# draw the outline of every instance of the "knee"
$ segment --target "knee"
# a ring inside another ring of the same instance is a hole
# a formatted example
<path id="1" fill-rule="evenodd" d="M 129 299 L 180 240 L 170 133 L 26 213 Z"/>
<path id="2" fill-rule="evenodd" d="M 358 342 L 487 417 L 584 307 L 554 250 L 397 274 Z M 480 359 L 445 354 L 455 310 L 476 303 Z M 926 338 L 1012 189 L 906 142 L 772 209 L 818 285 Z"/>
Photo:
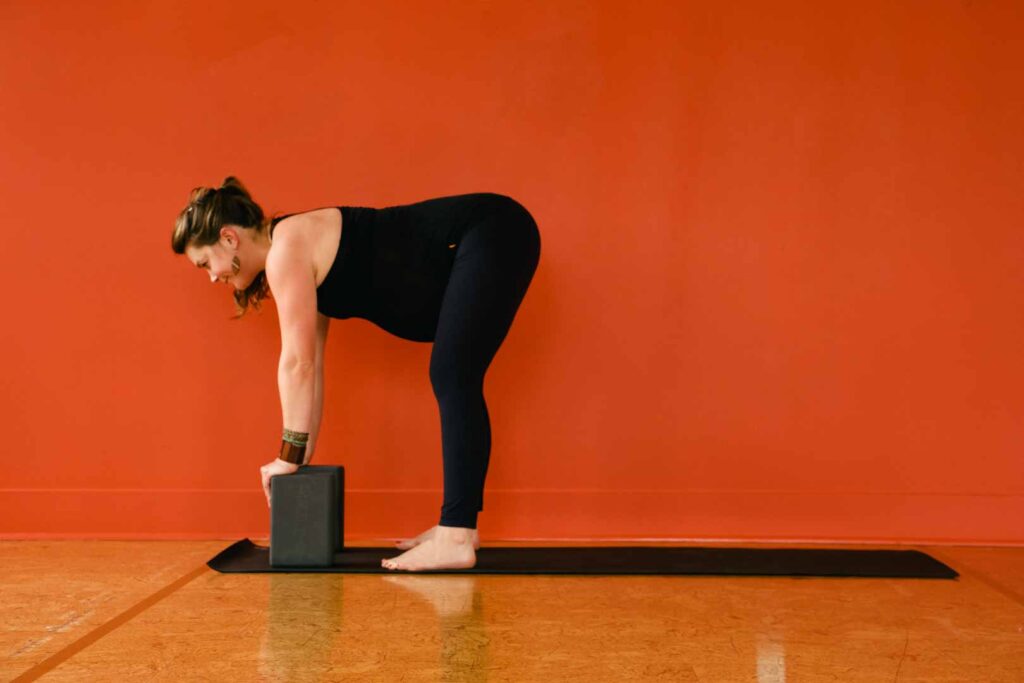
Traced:
<path id="1" fill-rule="evenodd" d="M 435 355 L 431 359 L 429 374 L 432 387 L 435 397 L 440 401 L 451 398 L 457 398 L 461 396 L 482 394 L 483 374 L 470 368 L 468 363 L 461 363 Z"/>

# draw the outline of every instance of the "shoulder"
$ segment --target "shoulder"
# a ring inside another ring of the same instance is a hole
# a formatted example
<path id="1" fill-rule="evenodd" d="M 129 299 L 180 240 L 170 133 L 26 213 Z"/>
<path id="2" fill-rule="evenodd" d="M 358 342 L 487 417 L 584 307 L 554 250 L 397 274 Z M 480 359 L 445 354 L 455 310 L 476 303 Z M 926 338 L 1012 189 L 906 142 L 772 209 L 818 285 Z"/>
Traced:
<path id="1" fill-rule="evenodd" d="M 312 251 L 313 241 L 311 237 L 312 218 L 307 214 L 294 214 L 283 218 L 278 221 L 273 233 L 271 244 L 266 259 L 266 270 L 268 279 L 273 279 L 278 275 L 289 270 L 306 265 L 312 265 Z"/>
<path id="2" fill-rule="evenodd" d="M 272 240 L 275 244 L 280 238 L 299 231 L 302 227 L 310 222 L 310 216 L 309 212 L 285 214 L 271 219 L 272 235 Z"/>
<path id="3" fill-rule="evenodd" d="M 288 214 L 272 219 L 273 234 L 272 243 L 276 244 L 279 238 L 284 239 L 304 239 L 308 240 L 317 234 L 330 224 L 338 222 L 338 217 L 341 212 L 341 208 L 332 206 L 298 213 Z"/>

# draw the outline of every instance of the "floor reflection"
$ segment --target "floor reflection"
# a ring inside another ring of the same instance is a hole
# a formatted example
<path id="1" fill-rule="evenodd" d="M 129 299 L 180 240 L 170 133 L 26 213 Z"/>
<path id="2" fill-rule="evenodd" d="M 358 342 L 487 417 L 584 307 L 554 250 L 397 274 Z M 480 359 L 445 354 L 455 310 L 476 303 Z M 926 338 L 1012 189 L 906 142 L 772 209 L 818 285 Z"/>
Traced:
<path id="1" fill-rule="evenodd" d="M 260 642 L 258 671 L 266 680 L 281 681 L 323 680 L 334 665 L 333 646 L 343 627 L 343 597 L 344 575 L 284 573 L 269 575 L 269 592 L 266 627 Z"/>
<path id="2" fill-rule="evenodd" d="M 476 578 L 471 576 L 415 575 L 391 575 L 382 577 L 383 581 L 402 588 L 416 595 L 431 607 L 437 615 L 440 640 L 440 664 L 442 681 L 468 681 L 472 683 L 487 681 L 488 677 L 490 640 L 486 631 L 482 596 L 476 585 Z"/>
<path id="3" fill-rule="evenodd" d="M 382 575 L 378 577 L 325 574 L 284 573 L 268 575 L 267 621 L 260 642 L 258 672 L 266 680 L 298 681 L 337 680 L 341 676 L 372 671 L 379 673 L 396 668 L 391 674 L 402 675 L 402 658 L 409 665 L 408 641 L 397 650 L 404 652 L 400 659 L 388 658 L 390 648 L 380 648 L 380 637 L 368 639 L 376 645 L 367 648 L 367 633 L 391 629 L 390 620 L 407 616 L 417 622 L 417 632 L 423 635 L 411 657 L 436 670 L 440 681 L 487 682 L 490 665 L 490 639 L 486 630 L 482 596 L 475 577 L 454 575 Z M 373 591 L 373 601 L 370 605 L 362 596 L 368 596 L 368 581 L 379 581 L 389 585 L 397 598 L 412 596 L 413 603 L 422 603 L 424 610 L 409 605 L 396 611 L 381 600 L 379 587 Z M 351 603 L 349 611 L 344 608 L 346 588 Z M 437 638 L 430 633 L 435 623 Z"/>

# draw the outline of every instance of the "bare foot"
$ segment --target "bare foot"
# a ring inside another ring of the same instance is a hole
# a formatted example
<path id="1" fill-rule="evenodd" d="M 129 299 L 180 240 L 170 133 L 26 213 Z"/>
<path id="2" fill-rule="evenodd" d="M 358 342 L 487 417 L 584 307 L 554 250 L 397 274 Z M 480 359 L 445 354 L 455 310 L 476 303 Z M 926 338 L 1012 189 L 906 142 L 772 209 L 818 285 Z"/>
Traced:
<path id="1" fill-rule="evenodd" d="M 476 556 L 472 542 L 471 529 L 464 528 L 437 526 L 434 530 L 434 535 L 398 557 L 381 560 L 382 567 L 391 570 L 419 571 L 435 569 L 460 569 L 473 567 L 476 562 Z"/>
<path id="2" fill-rule="evenodd" d="M 398 549 L 407 550 L 417 546 L 433 537 L 437 526 L 435 526 L 412 539 L 395 542 Z M 480 544 L 478 530 L 472 528 L 472 539 L 474 549 L 480 549 Z"/>

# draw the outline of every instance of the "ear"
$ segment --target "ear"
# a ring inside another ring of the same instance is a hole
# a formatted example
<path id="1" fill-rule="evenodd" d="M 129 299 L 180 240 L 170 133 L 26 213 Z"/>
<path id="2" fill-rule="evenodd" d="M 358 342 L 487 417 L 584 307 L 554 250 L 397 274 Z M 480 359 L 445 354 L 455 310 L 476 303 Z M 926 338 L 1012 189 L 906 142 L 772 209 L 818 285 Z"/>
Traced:
<path id="1" fill-rule="evenodd" d="M 220 233 L 220 239 L 226 243 L 229 243 L 229 236 L 230 238 L 230 242 L 236 245 L 240 242 L 237 229 L 232 226 L 222 226 Z"/>

